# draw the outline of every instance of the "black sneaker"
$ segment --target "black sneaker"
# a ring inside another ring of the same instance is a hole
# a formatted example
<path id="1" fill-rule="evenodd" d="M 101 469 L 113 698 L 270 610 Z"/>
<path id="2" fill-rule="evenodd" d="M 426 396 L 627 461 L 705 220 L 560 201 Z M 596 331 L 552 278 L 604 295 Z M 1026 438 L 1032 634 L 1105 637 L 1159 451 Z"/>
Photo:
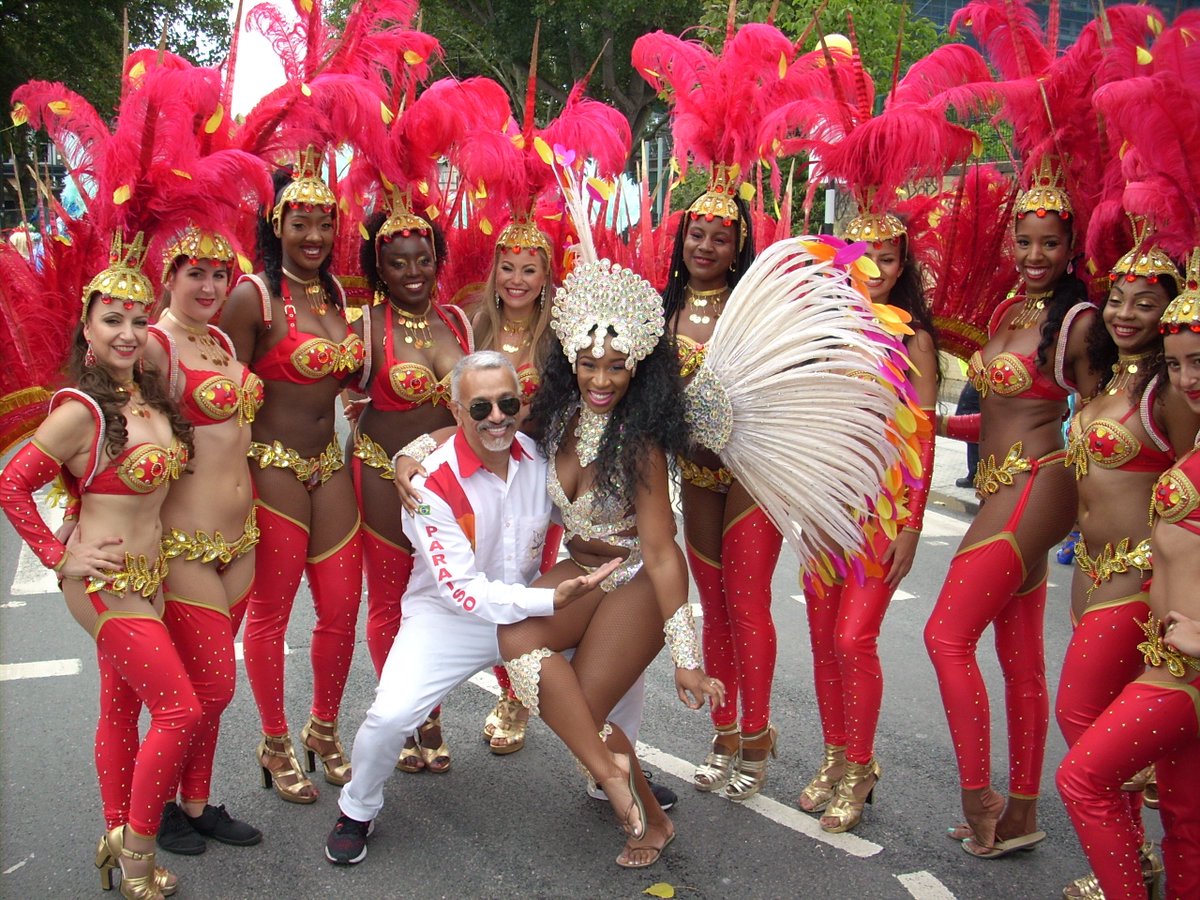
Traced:
<path id="1" fill-rule="evenodd" d="M 173 800 L 165 804 L 156 839 L 157 846 L 168 852 L 181 855 L 198 855 L 206 852 L 207 844 L 203 836 L 196 831 L 191 820 Z"/>
<path id="2" fill-rule="evenodd" d="M 217 807 L 206 805 L 201 815 L 195 818 L 183 813 L 193 830 L 202 836 L 227 844 L 237 846 L 249 846 L 259 844 L 262 839 L 262 833 L 249 824 L 233 818 L 228 814 L 224 805 Z"/>
<path id="3" fill-rule="evenodd" d="M 373 830 L 373 822 L 361 822 L 341 814 L 327 839 L 325 850 L 325 855 L 328 861 L 336 865 L 352 865 L 360 863 L 367 855 L 367 839 Z"/>
<path id="4" fill-rule="evenodd" d="M 647 769 L 643 769 L 643 773 L 650 785 L 651 790 L 656 800 L 663 811 L 668 811 L 675 805 L 678 799 L 677 794 L 672 790 L 664 785 L 657 783 L 653 780 L 653 773 Z"/>
<path id="5" fill-rule="evenodd" d="M 955 484 L 957 488 L 970 489 L 974 487 L 974 478 L 970 476 L 965 476 L 960 478 L 956 479 Z"/>
<path id="6" fill-rule="evenodd" d="M 678 799 L 677 794 L 669 788 L 653 781 L 653 773 L 647 769 L 643 769 L 643 773 L 650 785 L 651 791 L 659 805 L 664 812 L 670 810 L 676 803 Z M 593 799 L 607 801 L 607 794 L 594 782 L 589 779 L 587 790 L 588 795 Z"/>

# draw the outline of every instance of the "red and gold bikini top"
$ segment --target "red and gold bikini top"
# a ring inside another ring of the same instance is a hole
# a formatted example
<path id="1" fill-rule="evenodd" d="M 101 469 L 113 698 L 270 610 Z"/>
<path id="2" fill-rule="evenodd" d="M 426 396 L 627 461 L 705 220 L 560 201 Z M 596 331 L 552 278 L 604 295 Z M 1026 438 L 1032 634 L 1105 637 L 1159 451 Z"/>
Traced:
<path id="1" fill-rule="evenodd" d="M 89 456 L 85 476 L 78 478 L 64 468 L 62 473 L 69 495 L 78 496 L 88 493 L 116 495 L 150 494 L 168 481 L 179 478 L 188 460 L 187 449 L 175 438 L 169 447 L 146 442 L 127 447 L 106 465 L 102 456 L 106 433 L 102 410 L 93 398 L 77 389 L 63 389 L 52 397 L 50 407 L 51 411 L 62 403 L 71 400 L 83 403 L 91 412 L 97 427 Z"/>
<path id="2" fill-rule="evenodd" d="M 1158 381 L 1155 377 L 1147 386 L 1137 406 L 1131 408 L 1118 420 L 1098 418 L 1081 428 L 1082 410 L 1072 418 L 1068 429 L 1066 466 L 1074 466 L 1077 480 L 1086 475 L 1090 461 L 1106 469 L 1122 469 L 1132 472 L 1161 472 L 1171 465 L 1175 457 L 1170 445 L 1165 436 L 1160 433 L 1151 413 Z M 1125 424 L 1135 412 L 1139 412 L 1141 422 L 1152 443 L 1144 444 Z"/>
<path id="3" fill-rule="evenodd" d="M 373 408 L 382 411 L 408 411 L 425 404 L 448 406 L 450 400 L 451 372 L 439 380 L 431 369 L 420 363 L 396 362 L 394 352 L 393 308 L 389 304 L 385 314 L 386 330 L 383 337 L 384 361 L 388 377 L 371 380 L 371 317 L 369 309 L 364 311 L 363 319 L 365 355 L 358 387 L 371 398 Z M 433 303 L 432 308 L 452 332 L 464 354 L 470 354 L 473 350 L 468 321 L 464 312 L 456 306 L 450 305 L 443 307 Z M 457 325 L 451 318 L 459 319 Z"/>
<path id="4" fill-rule="evenodd" d="M 1036 364 L 1036 352 L 1027 356 L 1007 350 L 984 362 L 982 351 L 975 351 L 968 364 L 967 378 L 983 398 L 993 392 L 1000 396 L 1033 400 L 1066 400 L 1075 387 L 1066 376 L 1064 366 L 1071 324 L 1077 315 L 1096 308 L 1089 303 L 1079 303 L 1069 309 L 1063 319 L 1056 343 L 1054 361 L 1054 381 L 1045 376 Z M 1006 313 L 1015 305 L 1024 302 L 1024 295 L 1018 294 L 1000 305 L 993 314 L 990 330 L 993 334 Z"/>
<path id="5" fill-rule="evenodd" d="M 264 392 L 263 382 L 258 376 L 243 366 L 240 384 L 223 373 L 210 370 L 188 368 L 180 359 L 175 342 L 169 332 L 157 326 L 150 326 L 150 333 L 156 337 L 167 353 L 169 362 L 168 382 L 173 397 L 179 393 L 179 378 L 183 378 L 180 405 L 185 416 L 197 427 L 223 423 L 236 415 L 239 425 L 252 423 L 263 402 Z M 234 354 L 231 340 L 219 328 L 209 325 L 209 333 L 233 358 Z"/>
<path id="6" fill-rule="evenodd" d="M 706 343 L 699 342 L 685 335 L 677 334 L 675 338 L 677 350 L 677 356 L 680 366 L 680 376 L 685 378 L 694 374 L 704 362 L 707 347 Z"/>
<path id="7" fill-rule="evenodd" d="M 1200 455 L 1194 449 L 1173 467 L 1162 474 L 1155 485 L 1152 497 L 1150 521 L 1153 526 L 1158 519 L 1168 524 L 1178 525 L 1196 534 L 1200 534 L 1200 494 L 1195 485 L 1200 479 Z"/>
<path id="8" fill-rule="evenodd" d="M 522 404 L 529 405 L 540 386 L 540 374 L 536 367 L 533 363 L 525 363 L 517 368 L 517 374 Z"/>
<path id="9" fill-rule="evenodd" d="M 288 334 L 252 364 L 253 370 L 264 379 L 302 384 L 318 381 L 326 377 L 344 378 L 361 367 L 364 355 L 363 341 L 351 331 L 339 343 L 324 337 L 301 332 L 297 328 L 296 311 L 289 298 L 285 280 L 283 289 L 285 302 L 284 307 L 288 325 Z M 259 288 L 265 326 L 271 327 L 271 305 L 269 291 L 260 278 L 254 275 L 245 275 L 244 279 L 252 281 Z"/>

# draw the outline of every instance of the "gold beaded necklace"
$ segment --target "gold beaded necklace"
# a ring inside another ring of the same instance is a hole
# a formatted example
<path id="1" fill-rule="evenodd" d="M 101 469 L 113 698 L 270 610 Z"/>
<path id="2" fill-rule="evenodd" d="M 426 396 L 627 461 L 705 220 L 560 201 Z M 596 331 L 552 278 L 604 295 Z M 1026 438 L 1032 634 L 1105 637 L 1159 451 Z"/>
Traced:
<path id="1" fill-rule="evenodd" d="M 1113 395 L 1126 391 L 1135 376 L 1154 361 L 1157 351 L 1150 351 L 1139 354 L 1127 356 L 1119 353 L 1118 362 L 1112 365 L 1112 376 L 1105 389 L 1108 395 Z"/>
<path id="2" fill-rule="evenodd" d="M 150 410 L 141 395 L 139 386 L 133 380 L 117 385 L 116 391 L 129 397 L 127 408 L 130 413 L 141 418 L 150 418 Z"/>
<path id="3" fill-rule="evenodd" d="M 417 349 L 426 349 L 434 345 L 433 337 L 428 325 L 428 315 L 432 307 L 432 301 L 428 301 L 425 311 L 418 314 L 411 313 L 389 302 L 390 307 L 400 316 L 399 326 L 405 331 L 403 341 Z"/>
<path id="4" fill-rule="evenodd" d="M 226 367 L 230 361 L 230 357 L 221 345 L 211 334 L 205 326 L 193 326 L 178 317 L 169 308 L 163 312 L 164 318 L 168 319 L 183 328 L 188 336 L 188 342 L 195 345 L 202 359 L 218 367 Z"/>
<path id="5" fill-rule="evenodd" d="M 687 294 L 687 304 L 694 311 L 689 314 L 689 320 L 696 324 L 708 324 L 716 319 L 721 313 L 724 300 L 723 295 L 729 290 L 725 285 L 720 288 L 702 291 L 697 291 L 689 286 L 686 288 Z M 713 311 L 711 317 L 706 311 L 712 299 Z"/>
<path id="6" fill-rule="evenodd" d="M 504 352 L 511 354 L 517 354 L 531 345 L 532 338 L 529 326 L 530 319 L 514 322 L 505 317 L 502 324 L 502 330 L 503 334 L 518 336 L 510 340 L 502 338 L 501 347 Z"/>
<path id="7" fill-rule="evenodd" d="M 1013 330 L 1027 329 L 1037 323 L 1048 299 L 1052 296 L 1053 291 L 1028 294 L 1021 309 L 1009 324 L 1008 329 Z"/>
<path id="8" fill-rule="evenodd" d="M 300 285 L 304 287 L 306 297 L 313 311 L 320 316 L 325 316 L 327 312 L 327 303 L 324 289 L 319 275 L 310 279 L 304 279 L 293 273 L 285 267 L 281 267 L 283 275 Z"/>

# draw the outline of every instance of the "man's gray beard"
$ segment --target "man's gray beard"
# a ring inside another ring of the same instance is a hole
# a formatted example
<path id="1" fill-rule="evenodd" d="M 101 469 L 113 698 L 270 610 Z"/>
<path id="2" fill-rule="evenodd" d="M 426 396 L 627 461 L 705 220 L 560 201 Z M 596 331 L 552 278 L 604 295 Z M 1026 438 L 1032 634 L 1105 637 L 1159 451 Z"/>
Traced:
<path id="1" fill-rule="evenodd" d="M 486 427 L 486 423 L 480 423 L 476 426 L 484 448 L 490 452 L 501 452 L 509 449 L 515 437 L 515 430 L 507 432 L 505 436 L 501 438 L 494 438 L 487 433 Z M 507 420 L 506 427 L 515 423 L 515 420 Z"/>

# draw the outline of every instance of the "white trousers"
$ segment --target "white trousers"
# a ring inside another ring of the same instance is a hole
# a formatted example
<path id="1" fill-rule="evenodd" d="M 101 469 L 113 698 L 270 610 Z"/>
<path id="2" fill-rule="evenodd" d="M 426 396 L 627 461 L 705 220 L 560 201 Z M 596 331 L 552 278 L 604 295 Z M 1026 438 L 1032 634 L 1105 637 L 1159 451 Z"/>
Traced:
<path id="1" fill-rule="evenodd" d="M 384 666 L 374 700 L 354 738 L 351 755 L 352 780 L 343 787 L 338 804 L 344 814 L 358 821 L 372 821 L 383 807 L 383 786 L 393 771 L 405 742 L 453 689 L 481 671 L 501 664 L 495 625 L 474 617 L 432 613 L 405 617 Z M 607 718 L 636 744 L 645 698 L 644 676 L 640 676 Z"/>

